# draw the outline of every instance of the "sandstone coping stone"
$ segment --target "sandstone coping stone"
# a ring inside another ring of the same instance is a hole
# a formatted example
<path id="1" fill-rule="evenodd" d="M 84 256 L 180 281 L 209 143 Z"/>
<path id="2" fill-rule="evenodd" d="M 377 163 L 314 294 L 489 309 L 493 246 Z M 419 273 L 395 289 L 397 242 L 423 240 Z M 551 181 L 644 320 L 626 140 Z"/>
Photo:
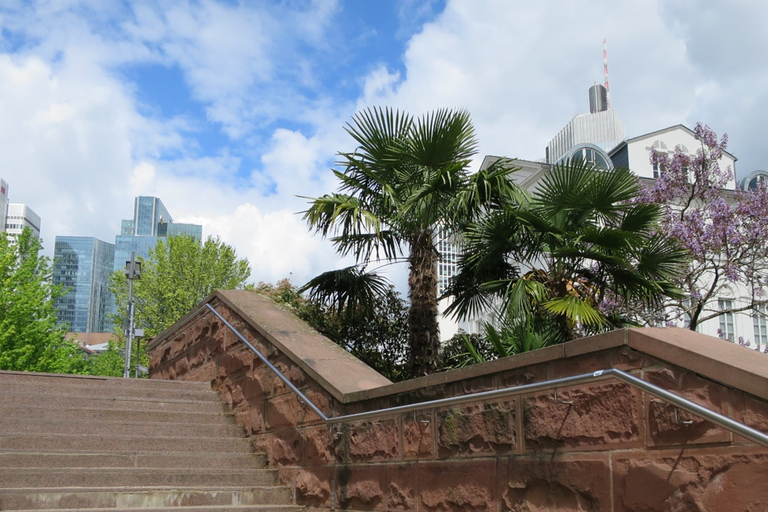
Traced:
<path id="1" fill-rule="evenodd" d="M 318 383 L 336 399 L 343 403 L 347 401 L 350 394 L 356 391 L 382 387 L 392 383 L 391 381 L 363 363 L 338 345 L 312 329 L 305 323 L 270 299 L 254 292 L 243 290 L 218 290 L 202 303 L 207 304 L 217 299 L 227 306 L 257 332 L 265 338 Z M 165 333 L 173 333 L 199 313 L 197 308 L 156 338 L 148 347 L 149 352 L 162 344 L 166 338 Z"/>
<path id="2" fill-rule="evenodd" d="M 756 353 L 728 341 L 680 328 L 634 328 L 627 331 L 627 343 L 629 347 L 644 352 L 664 361 L 674 364 L 731 387 L 742 390 L 764 399 L 768 399 L 768 366 L 764 357 L 756 357 Z"/>

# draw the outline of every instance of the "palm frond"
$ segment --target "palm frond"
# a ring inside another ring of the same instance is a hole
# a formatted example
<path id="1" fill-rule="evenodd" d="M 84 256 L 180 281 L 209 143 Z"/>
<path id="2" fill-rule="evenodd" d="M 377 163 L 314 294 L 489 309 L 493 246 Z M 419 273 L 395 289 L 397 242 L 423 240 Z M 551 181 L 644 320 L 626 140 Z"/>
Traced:
<path id="1" fill-rule="evenodd" d="M 553 314 L 565 317 L 570 322 L 579 323 L 588 326 L 596 326 L 608 324 L 605 316 L 595 307 L 578 297 L 571 295 L 552 298 L 544 304 L 544 308 Z"/>
<path id="2" fill-rule="evenodd" d="M 374 273 L 367 273 L 354 266 L 325 272 L 314 278 L 300 288 L 299 293 L 309 292 L 309 298 L 328 305 L 341 315 L 348 311 L 355 310 L 370 311 L 378 297 L 383 297 L 390 286 L 389 280 Z"/>
<path id="3" fill-rule="evenodd" d="M 412 127 L 409 138 L 410 148 L 409 153 L 416 165 L 437 169 L 453 163 L 461 163 L 462 167 L 468 165 L 477 151 L 478 144 L 469 112 L 465 110 L 438 109 L 418 118 Z"/>

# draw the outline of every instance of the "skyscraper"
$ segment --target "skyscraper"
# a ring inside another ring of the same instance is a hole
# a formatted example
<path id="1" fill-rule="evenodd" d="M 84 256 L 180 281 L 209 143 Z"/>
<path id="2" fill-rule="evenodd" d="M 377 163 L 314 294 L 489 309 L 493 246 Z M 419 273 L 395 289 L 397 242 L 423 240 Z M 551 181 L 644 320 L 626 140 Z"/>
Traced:
<path id="1" fill-rule="evenodd" d="M 4 229 L 6 224 L 8 201 L 9 203 L 8 194 L 9 188 L 7 183 L 4 179 L 0 179 L 0 229 Z"/>
<path id="2" fill-rule="evenodd" d="M 9 238 L 13 240 L 15 236 L 20 235 L 24 228 L 29 228 L 32 232 L 33 236 L 40 238 L 41 217 L 25 204 L 21 203 L 9 203 L 9 184 L 4 180 L 0 178 L 0 231 L 5 231 L 10 236 Z"/>
<path id="3" fill-rule="evenodd" d="M 577 155 L 572 154 L 574 149 L 582 149 L 586 160 L 591 160 L 596 157 L 600 158 L 600 150 L 605 154 L 625 140 L 625 129 L 622 121 L 616 112 L 608 107 L 607 96 L 607 91 L 604 86 L 598 84 L 589 89 L 590 113 L 575 116 L 550 142 L 546 149 L 546 163 L 554 164 L 565 158 L 570 158 Z M 603 158 L 604 162 L 598 161 L 591 162 L 599 165 L 610 165 L 610 160 Z M 590 152 L 590 146 L 596 146 L 597 152 Z"/>
<path id="4" fill-rule="evenodd" d="M 126 262 L 130 260 L 132 251 L 136 258 L 141 257 L 146 259 L 149 255 L 149 250 L 155 247 L 158 239 L 181 234 L 189 235 L 199 241 L 202 237 L 202 226 L 193 224 L 173 223 L 173 219 L 159 198 L 146 196 L 140 196 L 135 198 L 133 219 L 123 220 L 121 224 L 121 233 L 115 238 L 115 247 L 114 270 L 124 270 Z"/>
<path id="5" fill-rule="evenodd" d="M 5 231 L 10 235 L 20 235 L 24 228 L 29 228 L 32 232 L 33 236 L 40 238 L 41 217 L 25 204 L 21 203 L 8 203 L 5 225 Z"/>
<path id="6" fill-rule="evenodd" d="M 91 237 L 57 236 L 55 240 L 53 276 L 53 284 L 65 286 L 66 294 L 55 301 L 54 305 L 57 310 L 59 324 L 69 324 L 70 332 L 104 332 L 111 331 L 112 327 L 109 316 L 113 309 L 114 298 L 109 288 L 110 276 L 113 270 L 115 250 L 115 245 Z"/>

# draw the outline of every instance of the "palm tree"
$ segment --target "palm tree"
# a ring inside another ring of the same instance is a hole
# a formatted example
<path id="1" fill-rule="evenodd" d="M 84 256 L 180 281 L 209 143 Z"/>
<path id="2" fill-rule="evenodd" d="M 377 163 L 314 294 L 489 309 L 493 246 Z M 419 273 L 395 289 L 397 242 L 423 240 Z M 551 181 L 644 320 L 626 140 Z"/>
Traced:
<path id="1" fill-rule="evenodd" d="M 436 230 L 442 228 L 456 231 L 488 209 L 507 204 L 515 194 L 516 189 L 508 178 L 511 168 L 500 163 L 473 175 L 467 169 L 478 148 L 470 115 L 464 110 L 441 109 L 415 119 L 408 114 L 387 108 L 372 108 L 357 113 L 345 128 L 358 145 L 353 153 L 339 153 L 340 159 L 334 172 L 340 183 L 339 192 L 310 199 L 310 206 L 304 213 L 304 218 L 311 228 L 325 237 L 330 236 L 340 255 L 353 255 L 360 265 L 374 260 L 394 262 L 404 258 L 409 264 L 409 336 L 412 376 L 430 374 L 438 369 L 439 334 L 437 316 L 437 263 L 440 256 L 436 248 Z M 303 287 L 312 290 L 314 298 L 326 299 L 333 297 L 340 307 L 358 307 L 370 302 L 370 293 L 382 288 L 381 280 L 357 266 L 324 273 Z"/>
<path id="2" fill-rule="evenodd" d="M 479 221 L 467 226 L 463 238 L 463 254 L 460 258 L 458 274 L 447 294 L 456 298 L 447 311 L 461 317 L 468 317 L 490 307 L 497 307 L 501 322 L 507 325 L 526 324 L 540 332 L 548 332 L 548 343 L 563 342 L 583 334 L 589 334 L 633 323 L 633 307 L 643 309 L 660 307 L 663 297 L 680 295 L 672 283 L 682 270 L 687 254 L 669 238 L 659 235 L 660 210 L 658 206 L 634 202 L 641 190 L 640 182 L 626 169 L 602 171 L 580 161 L 571 161 L 554 167 L 534 193 L 521 202 L 490 212 Z"/>

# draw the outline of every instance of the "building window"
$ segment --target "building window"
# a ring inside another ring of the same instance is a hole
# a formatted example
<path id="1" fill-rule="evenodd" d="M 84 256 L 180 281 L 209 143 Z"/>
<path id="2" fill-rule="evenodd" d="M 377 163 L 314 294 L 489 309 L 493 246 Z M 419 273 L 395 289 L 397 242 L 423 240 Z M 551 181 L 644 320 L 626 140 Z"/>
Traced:
<path id="1" fill-rule="evenodd" d="M 658 163 L 654 163 L 653 166 L 653 177 L 656 179 L 660 178 L 666 174 L 666 166 L 663 164 Z"/>
<path id="2" fill-rule="evenodd" d="M 735 335 L 734 316 L 732 310 L 734 306 L 734 301 L 729 299 L 720 299 L 718 302 L 719 310 L 725 312 L 719 316 L 720 324 L 719 334 L 721 338 L 726 339 L 732 342 L 736 339 Z"/>
<path id="3" fill-rule="evenodd" d="M 754 340 L 758 348 L 768 345 L 768 320 L 765 315 L 768 315 L 768 311 L 765 305 L 762 305 L 757 307 L 753 314 Z"/>

